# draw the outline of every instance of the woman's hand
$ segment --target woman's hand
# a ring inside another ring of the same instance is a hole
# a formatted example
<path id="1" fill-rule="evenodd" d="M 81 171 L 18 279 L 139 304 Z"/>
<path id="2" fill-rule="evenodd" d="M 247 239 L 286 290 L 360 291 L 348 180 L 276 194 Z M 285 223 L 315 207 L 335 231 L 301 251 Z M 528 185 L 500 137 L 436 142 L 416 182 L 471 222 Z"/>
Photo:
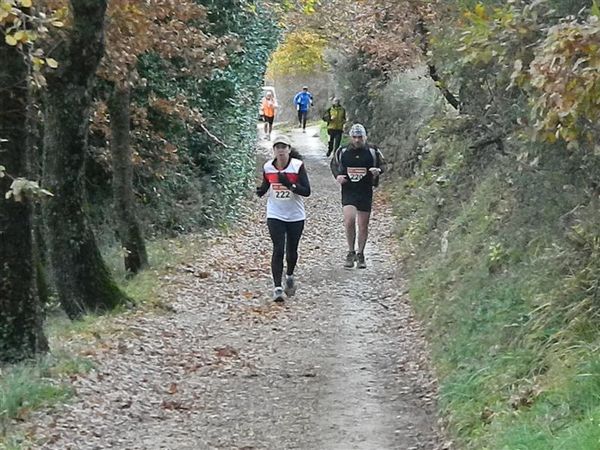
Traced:
<path id="1" fill-rule="evenodd" d="M 287 175 L 283 172 L 278 172 L 278 182 L 285 186 L 289 189 L 291 189 L 292 185 L 292 182 L 288 179 Z"/>

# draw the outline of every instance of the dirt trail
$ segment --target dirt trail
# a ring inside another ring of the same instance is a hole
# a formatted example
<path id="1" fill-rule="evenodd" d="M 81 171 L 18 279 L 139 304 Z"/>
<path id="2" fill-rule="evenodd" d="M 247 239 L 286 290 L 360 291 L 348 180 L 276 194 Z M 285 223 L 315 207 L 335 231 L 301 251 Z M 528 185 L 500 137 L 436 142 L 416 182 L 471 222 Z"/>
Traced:
<path id="1" fill-rule="evenodd" d="M 366 253 L 368 268 L 364 270 L 341 268 L 345 250 L 338 188 L 328 170 L 323 146 L 315 136 L 317 128 L 308 128 L 306 135 L 296 130 L 290 134 L 305 159 L 314 194 L 306 201 L 308 215 L 296 277 L 299 285 L 297 295 L 282 306 L 271 303 L 269 265 L 271 246 L 264 222 L 264 199 L 254 200 L 254 210 L 233 233 L 211 237 L 197 259 L 176 268 L 162 280 L 174 312 L 166 315 L 135 314 L 116 319 L 121 333 L 102 343 L 103 350 L 95 353 L 96 370 L 72 381 L 78 395 L 75 401 L 57 410 L 36 414 L 23 428 L 40 441 L 33 449 L 301 449 L 430 450 L 442 448 L 435 413 L 435 383 L 430 374 L 420 330 L 405 299 L 401 274 L 394 257 L 393 218 L 378 193 Z M 264 159 L 270 154 L 269 143 L 260 143 Z"/>

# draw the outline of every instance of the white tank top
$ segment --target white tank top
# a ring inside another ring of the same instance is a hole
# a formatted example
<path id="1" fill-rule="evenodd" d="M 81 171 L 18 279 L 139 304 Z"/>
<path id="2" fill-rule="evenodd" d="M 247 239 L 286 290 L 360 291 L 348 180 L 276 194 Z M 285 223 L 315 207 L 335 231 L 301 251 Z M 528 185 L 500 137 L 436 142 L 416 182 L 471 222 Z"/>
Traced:
<path id="1" fill-rule="evenodd" d="M 267 218 L 277 219 L 288 222 L 292 222 L 305 220 L 305 211 L 303 197 L 292 192 L 278 181 L 278 172 L 285 172 L 291 183 L 298 183 L 299 179 L 299 172 L 303 162 L 298 159 L 292 158 L 290 162 L 286 168 L 280 171 L 273 164 L 272 160 L 265 163 L 263 169 L 266 177 L 270 184 L 269 193 L 267 203 Z"/>

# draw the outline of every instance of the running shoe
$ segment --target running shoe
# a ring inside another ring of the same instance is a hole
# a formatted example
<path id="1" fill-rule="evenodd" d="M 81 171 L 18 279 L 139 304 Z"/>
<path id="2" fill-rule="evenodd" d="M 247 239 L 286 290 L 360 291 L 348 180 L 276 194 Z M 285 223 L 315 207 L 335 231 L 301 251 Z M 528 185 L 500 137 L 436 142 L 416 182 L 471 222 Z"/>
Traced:
<path id="1" fill-rule="evenodd" d="M 344 267 L 349 268 L 353 268 L 356 260 L 356 253 L 353 251 L 349 252 L 348 253 L 345 260 Z"/>
<path id="2" fill-rule="evenodd" d="M 275 287 L 273 293 L 273 301 L 278 302 L 284 302 L 284 291 L 282 287 Z"/>
<path id="3" fill-rule="evenodd" d="M 357 268 L 363 269 L 367 267 L 365 260 L 365 257 L 363 253 L 357 253 L 356 256 L 357 264 Z"/>
<path id="4" fill-rule="evenodd" d="M 294 296 L 296 291 L 296 287 L 294 277 L 293 275 L 286 275 L 286 278 L 284 291 L 287 296 L 290 297 Z"/>

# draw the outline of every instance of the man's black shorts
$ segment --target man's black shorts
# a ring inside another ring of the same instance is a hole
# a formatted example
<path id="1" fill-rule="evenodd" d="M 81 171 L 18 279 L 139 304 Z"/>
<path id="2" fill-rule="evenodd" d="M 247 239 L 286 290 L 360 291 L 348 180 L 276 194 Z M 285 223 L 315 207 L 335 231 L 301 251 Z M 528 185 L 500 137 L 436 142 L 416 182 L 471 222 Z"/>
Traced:
<path id="1" fill-rule="evenodd" d="M 373 193 L 371 189 L 367 191 L 355 192 L 357 191 L 350 191 L 342 189 L 342 205 L 344 206 L 351 205 L 356 207 L 358 211 L 365 212 L 371 212 L 372 206 Z"/>
<path id="2" fill-rule="evenodd" d="M 264 116 L 264 121 L 272 125 L 274 121 L 274 116 L 272 117 Z"/>

